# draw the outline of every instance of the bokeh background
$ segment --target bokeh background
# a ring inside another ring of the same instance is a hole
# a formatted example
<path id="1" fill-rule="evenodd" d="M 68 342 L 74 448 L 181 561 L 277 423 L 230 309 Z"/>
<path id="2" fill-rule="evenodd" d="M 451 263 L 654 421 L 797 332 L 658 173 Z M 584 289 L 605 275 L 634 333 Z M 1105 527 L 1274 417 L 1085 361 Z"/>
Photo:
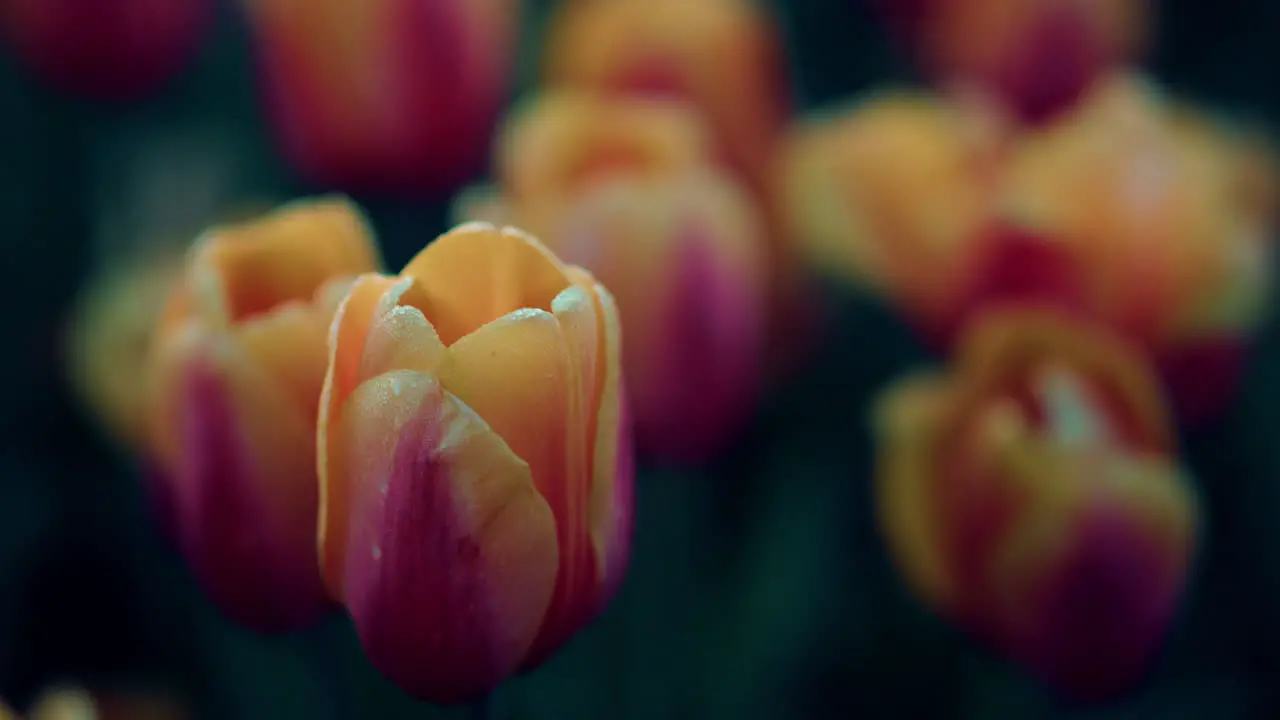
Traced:
<path id="1" fill-rule="evenodd" d="M 900 582 L 875 531 L 869 480 L 872 458 L 867 409 L 876 390 L 906 367 L 932 360 L 895 316 L 846 290 L 828 288 L 830 325 L 804 371 L 772 392 L 734 452 L 701 470 L 645 468 L 638 479 L 634 560 L 627 584 L 607 613 L 546 665 L 498 692 L 493 712 L 504 718 L 782 718 L 795 717 L 1098 718 L 1245 718 L 1280 716 L 1280 330 L 1270 322 L 1251 364 L 1245 391 L 1226 419 L 1183 440 L 1207 507 L 1207 538 L 1170 645 L 1152 678 L 1129 698 L 1101 709 L 1070 706 L 924 609 Z M 337 620 L 303 637 L 267 641 L 229 624 L 205 601 L 179 559 L 152 527 L 135 467 L 90 424 L 65 384 L 62 331 L 78 289 L 100 263 L 148 238 L 170 238 L 176 248 L 216 217 L 323 190 L 300 184 L 274 151 L 257 102 L 248 34 L 231 3 L 220 3 L 215 27 L 191 66 L 156 95 L 128 104 L 94 102 L 60 93 L 26 71 L 11 53 L 0 51 L 0 325 L 5 339 L 0 364 L 0 694 L 21 708 L 52 682 L 171 696 L 195 718 L 256 718 L 423 717 L 464 715 L 409 700 L 367 666 L 346 623 Z M 1147 69 L 1177 94 L 1280 127 L 1280 3 L 1273 0 L 1164 0 Z M 802 110 L 841 101 L 886 84 L 916 82 L 915 73 L 864 3 L 857 0 L 776 0 L 771 7 L 788 40 L 796 99 Z M 377 226 L 388 267 L 398 267 L 446 227 L 447 200 L 411 201 L 356 196 Z M 522 34 L 519 91 L 531 86 L 549 1 L 535 0 Z"/>

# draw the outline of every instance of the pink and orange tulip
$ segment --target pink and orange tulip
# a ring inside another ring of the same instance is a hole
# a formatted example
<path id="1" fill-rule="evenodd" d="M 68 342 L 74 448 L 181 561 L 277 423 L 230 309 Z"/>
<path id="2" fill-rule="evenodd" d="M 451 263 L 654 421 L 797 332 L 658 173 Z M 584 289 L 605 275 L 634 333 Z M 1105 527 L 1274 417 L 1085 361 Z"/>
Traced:
<path id="1" fill-rule="evenodd" d="M 789 114 L 790 100 L 781 40 L 772 22 L 748 0 L 612 0 L 608 2 L 565 2 L 552 21 L 545 61 L 545 81 L 549 87 L 569 86 L 594 91 L 683 99 L 694 104 L 711 127 L 725 159 L 756 188 L 768 187 L 775 147 Z"/>
<path id="2" fill-rule="evenodd" d="M 208 595 L 230 618 L 263 632 L 285 631 L 310 623 L 329 606 L 314 556 L 318 501 L 315 462 L 315 428 L 328 355 L 326 344 L 331 317 L 354 275 L 378 269 L 377 254 L 360 212 L 347 202 L 335 199 L 294 203 L 253 222 L 215 228 L 197 241 L 188 258 L 183 279 L 164 310 L 151 354 L 149 459 L 155 467 L 162 508 L 183 552 Z"/>
<path id="3" fill-rule="evenodd" d="M 320 500 L 319 555 L 325 586 L 350 612 L 368 659 L 409 694 L 440 702 L 461 702 L 544 660 L 603 608 L 621 583 L 629 555 L 633 472 L 620 363 L 620 325 L 611 295 L 584 270 L 563 264 L 535 239 L 519 231 L 476 223 L 460 226 L 431 243 L 396 277 L 369 273 L 358 278 L 338 311 L 329 339 L 330 359 L 318 424 Z"/>
<path id="4" fill-rule="evenodd" d="M 761 387 L 767 335 L 769 281 L 763 220 L 753 207 L 749 192 L 730 176 L 711 166 L 708 141 L 688 107 L 659 102 L 609 98 L 565 91 L 545 95 L 512 120 L 498 160 L 499 190 L 462 196 L 460 213 L 465 219 L 507 222 L 532 230 L 563 260 L 586 267 L 614 292 L 628 339 L 623 355 L 639 451 L 666 460 L 697 462 L 718 454 L 749 417 Z"/>
<path id="5" fill-rule="evenodd" d="M 282 151 L 295 168 L 311 182 L 334 188 L 392 193 L 449 192 L 482 169 L 495 121 L 513 80 L 521 0 L 442 0 L 427 3 L 408 0 L 243 0 L 255 35 L 261 88 Z"/>
<path id="6" fill-rule="evenodd" d="M 1150 11 L 1147 0 L 905 0 L 882 0 L 883 7 L 931 74 L 943 83 L 974 86 L 991 95 L 1017 119 L 1032 123 L 1043 122 L 1071 108 L 1086 95 L 1095 81 L 1137 56 L 1144 44 Z"/>
<path id="7" fill-rule="evenodd" d="M 190 61 L 213 14 L 214 3 L 209 0 L 35 0 L 5 0 L 0 3 L 0 25 L 18 55 L 44 78 L 66 90 L 104 99 L 128 99 L 146 93 L 178 72 Z"/>
<path id="8" fill-rule="evenodd" d="M 846 279 L 892 302 L 928 332 L 945 323 L 962 291 L 971 255 L 969 239 L 985 225 L 999 137 L 984 114 L 928 94 L 901 92 L 874 98 L 846 111 L 797 125 L 784 148 L 782 205 L 787 224 L 813 268 L 821 274 Z"/>
<path id="9" fill-rule="evenodd" d="M 1265 145 L 1215 126 L 1190 111 L 1167 103 L 1147 84 L 1120 76 L 1105 86 L 1070 119 L 1023 140 L 1008 165 L 1000 205 L 1030 226 L 1063 239 L 1064 256 L 1080 270 L 1082 293 L 1091 312 L 1147 347 L 1165 376 L 1179 415 L 1195 420 L 1219 415 L 1235 394 L 1251 336 L 1262 321 L 1272 277 L 1270 267 L 1274 227 L 1276 169 Z"/>
<path id="10" fill-rule="evenodd" d="M 1196 539 L 1197 505 L 1188 479 L 1177 463 L 1172 428 L 1156 382 L 1136 353 L 1112 334 L 1042 311 L 1015 310 L 989 313 L 967 332 L 954 367 L 948 373 L 907 379 L 888 391 L 877 407 L 879 517 L 886 540 L 908 583 L 926 602 L 1061 690 L 1084 699 L 1099 699 L 1132 687 L 1157 654 L 1182 594 Z"/>

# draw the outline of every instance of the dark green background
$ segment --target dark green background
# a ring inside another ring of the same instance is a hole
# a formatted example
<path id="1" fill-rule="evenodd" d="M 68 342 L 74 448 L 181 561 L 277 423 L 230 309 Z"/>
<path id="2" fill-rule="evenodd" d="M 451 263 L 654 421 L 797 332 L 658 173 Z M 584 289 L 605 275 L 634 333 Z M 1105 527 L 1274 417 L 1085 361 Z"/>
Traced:
<path id="1" fill-rule="evenodd" d="M 888 312 L 832 290 L 829 331 L 804 374 L 777 390 L 734 455 L 705 470 L 645 470 L 639 479 L 633 572 L 615 606 L 545 667 L 502 688 L 494 711 L 505 718 L 1070 717 L 1228 718 L 1280 717 L 1280 409 L 1280 337 L 1272 327 L 1263 337 L 1241 403 L 1221 425 L 1185 441 L 1210 517 L 1201 560 L 1166 659 L 1132 699 L 1103 710 L 1068 707 L 928 614 L 899 586 L 873 528 L 867 482 L 871 458 L 866 422 L 868 400 L 887 379 L 925 357 Z M 22 705 L 50 681 L 163 687 L 182 693 L 211 718 L 339 718 L 344 700 L 326 674 L 343 671 L 357 680 L 350 700 L 361 718 L 425 717 L 450 713 L 408 701 L 364 664 L 347 626 L 337 622 L 306 638 L 267 641 L 227 625 L 200 597 L 177 558 L 159 540 L 147 521 L 135 474 L 79 413 L 60 378 L 59 326 L 99 250 L 112 255 L 131 233 L 182 232 L 199 212 L 174 201 L 161 219 L 135 209 L 139 157 L 199 164 L 165 143 L 189 133 L 203 133 L 202 149 L 223 167 L 221 201 L 268 202 L 316 190 L 297 185 L 274 156 L 256 107 L 246 35 L 230 7 L 223 7 L 215 33 L 191 68 L 151 101 L 120 107 L 82 102 L 51 91 L 26 75 L 8 53 L 0 56 L 0 329 L 0 694 Z M 1151 69 L 1177 92 L 1261 119 L 1275 129 L 1280 112 L 1280 3 L 1269 0 L 1165 1 Z M 911 80 L 910 72 L 858 0 L 776 0 L 774 6 L 791 44 L 797 100 L 806 108 L 844 99 L 883 83 Z M 359 199 L 371 211 L 393 268 L 444 228 L 444 205 Z M 530 23 L 522 49 L 535 58 L 539 23 Z M 102 238 L 102 208 L 112 208 L 117 233 Z M 528 61 L 520 70 L 526 88 L 535 71 Z M 190 167 L 178 165 L 179 179 L 193 182 Z"/>

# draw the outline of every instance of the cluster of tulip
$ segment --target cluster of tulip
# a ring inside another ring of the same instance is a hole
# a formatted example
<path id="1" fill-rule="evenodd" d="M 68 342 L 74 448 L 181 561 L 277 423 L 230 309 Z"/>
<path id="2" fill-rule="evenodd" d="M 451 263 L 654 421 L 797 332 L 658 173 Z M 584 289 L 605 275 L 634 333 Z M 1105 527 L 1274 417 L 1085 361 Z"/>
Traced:
<path id="1" fill-rule="evenodd" d="M 1150 82 L 1125 66 L 1139 48 L 1147 7 L 1133 1 L 924 0 L 884 4 L 901 35 L 946 92 L 890 92 L 800 127 L 793 135 L 785 172 L 789 224 L 819 267 L 891 303 L 936 348 L 955 357 L 948 372 L 908 378 L 885 393 L 875 412 L 880 454 L 876 485 L 883 533 L 907 580 L 930 604 L 1056 686 L 1079 697 L 1106 696 L 1129 687 L 1148 667 L 1176 610 L 1194 550 L 1198 510 L 1192 486 L 1178 463 L 1172 424 L 1209 421 L 1223 414 L 1237 388 L 1251 331 L 1261 322 L 1267 288 L 1276 178 L 1262 142 L 1165 99 Z"/>
<path id="2" fill-rule="evenodd" d="M 296 203 L 255 221 L 213 228 L 188 253 L 159 323 L 134 330 L 146 342 L 84 337 L 82 386 L 122 436 L 147 460 L 161 516 L 211 598 L 231 617 L 262 632 L 297 630 L 340 604 L 351 616 L 371 663 L 414 696 L 461 702 L 546 659 L 609 601 L 626 568 L 631 522 L 632 436 L 642 456 L 702 463 L 726 449 L 747 419 L 804 316 L 801 258 L 820 273 L 853 282 L 888 302 L 952 363 L 948 371 L 903 379 L 877 404 L 879 514 L 890 550 L 911 586 L 941 612 L 1067 693 L 1100 697 L 1131 686 L 1150 664 L 1178 607 L 1197 538 L 1198 504 L 1177 452 L 1174 423 L 1214 420 L 1231 402 L 1270 281 L 1269 247 L 1277 183 L 1265 142 L 1166 99 L 1127 64 L 1139 51 L 1147 13 L 1141 0 L 885 0 L 886 17 L 946 93 L 888 92 L 844 112 L 791 125 L 780 35 L 751 0 L 568 0 L 555 8 L 535 92 L 498 124 L 518 18 L 516 0 L 450 2 L 247 0 L 269 110 L 293 165 L 327 188 L 456 190 L 492 153 L 493 185 L 467 188 L 453 204 L 459 226 L 430 244 L 396 276 L 383 275 L 371 232 L 353 204 L 334 198 Z M 12 27 L 58 34 L 31 8 Z M 140 378 L 116 371 L 125 353 L 146 357 Z M 161 282 L 131 287 L 133 295 L 169 292 Z M 87 332 L 120 325 L 90 319 Z"/>

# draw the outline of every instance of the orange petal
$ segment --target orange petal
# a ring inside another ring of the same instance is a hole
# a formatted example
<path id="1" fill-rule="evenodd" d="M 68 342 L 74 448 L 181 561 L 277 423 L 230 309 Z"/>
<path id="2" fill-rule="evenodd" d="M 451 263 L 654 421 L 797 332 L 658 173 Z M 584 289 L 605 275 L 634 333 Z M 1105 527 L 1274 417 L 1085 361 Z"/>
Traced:
<path id="1" fill-rule="evenodd" d="M 338 197 L 294 202 L 253 221 L 216 228 L 202 237 L 192 251 L 189 280 L 196 310 L 211 322 L 234 322 L 269 310 L 289 300 L 310 300 L 319 287 L 332 277 L 375 271 L 380 264 L 369 228 L 358 208 L 347 199 Z"/>
<path id="2" fill-rule="evenodd" d="M 559 261 L 534 238 L 512 228 L 499 229 L 483 223 L 468 223 L 453 229 L 438 238 L 414 258 L 403 270 L 402 275 L 415 278 L 425 292 L 425 304 L 420 307 L 446 347 L 487 323 L 521 307 L 549 310 L 551 300 L 570 283 Z"/>
<path id="3" fill-rule="evenodd" d="M 375 666 L 410 694 L 440 702 L 457 702 L 492 688 L 519 666 L 540 627 L 557 578 L 556 522 L 546 502 L 535 488 L 529 469 L 475 413 L 431 377 L 401 369 L 364 382 L 349 397 L 333 427 L 331 450 L 334 457 L 326 493 L 341 487 L 340 503 L 327 498 L 325 513 L 350 519 L 341 535 L 333 533 L 334 522 L 320 539 L 326 581 L 351 612 L 367 656 Z"/>

